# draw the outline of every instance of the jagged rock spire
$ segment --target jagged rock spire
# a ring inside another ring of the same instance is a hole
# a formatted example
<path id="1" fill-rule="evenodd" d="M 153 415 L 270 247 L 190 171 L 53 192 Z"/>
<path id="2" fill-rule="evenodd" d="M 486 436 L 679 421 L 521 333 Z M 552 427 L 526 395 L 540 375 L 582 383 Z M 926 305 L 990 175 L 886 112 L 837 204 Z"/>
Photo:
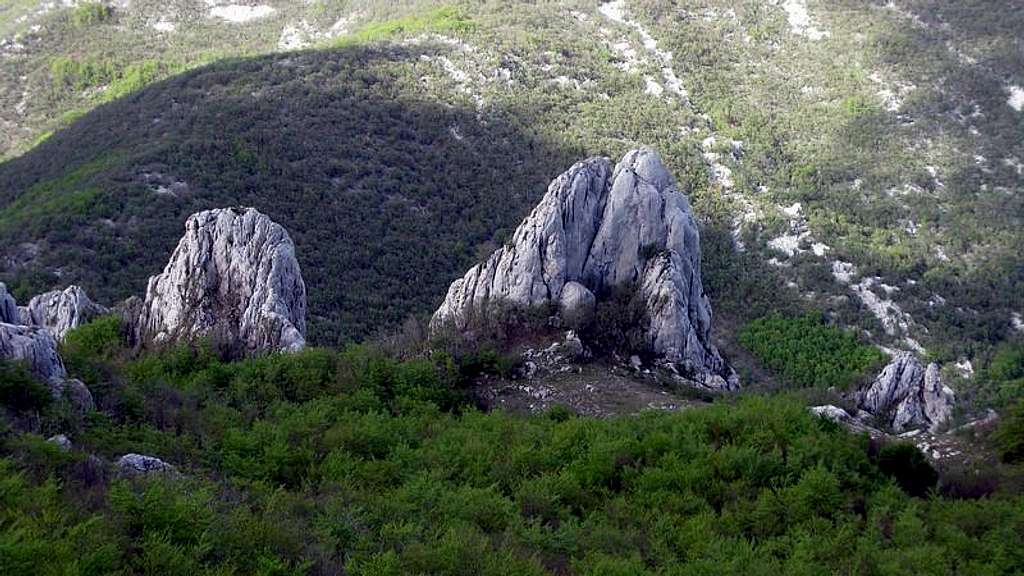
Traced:
<path id="1" fill-rule="evenodd" d="M 590 299 L 581 289 L 599 297 L 623 286 L 633 286 L 646 304 L 649 323 L 645 334 L 652 350 L 698 384 L 717 389 L 730 389 L 739 386 L 734 372 L 727 366 L 710 339 L 711 309 L 701 282 L 699 233 L 686 196 L 682 194 L 656 152 L 646 147 L 628 152 L 614 168 L 608 158 L 593 158 L 577 163 L 551 183 L 544 198 L 517 229 L 510 242 L 451 284 L 444 302 L 435 313 L 430 326 L 436 331 L 450 326 L 461 331 L 505 306 L 530 307 L 547 303 L 586 302 Z M 568 284 L 572 295 L 562 299 Z"/>
<path id="2" fill-rule="evenodd" d="M 306 291 L 292 241 L 286 230 L 254 208 L 229 208 L 200 212 L 188 218 L 185 232 L 162 274 L 151 276 L 135 329 L 136 337 L 143 344 L 156 344 L 210 337 L 242 354 L 301 349 L 305 344 Z"/>

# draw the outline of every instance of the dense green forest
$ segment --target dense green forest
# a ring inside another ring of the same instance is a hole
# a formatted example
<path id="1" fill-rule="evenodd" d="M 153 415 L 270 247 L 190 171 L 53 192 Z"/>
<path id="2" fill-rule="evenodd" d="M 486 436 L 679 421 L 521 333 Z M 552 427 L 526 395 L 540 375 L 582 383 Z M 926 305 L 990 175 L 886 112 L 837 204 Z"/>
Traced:
<path id="1" fill-rule="evenodd" d="M 836 388 L 840 390 L 848 390 L 867 379 L 884 364 L 885 355 L 875 347 L 865 342 L 852 333 L 824 323 L 820 315 L 810 314 L 798 317 L 784 316 L 776 313 L 753 321 L 744 326 L 739 335 L 739 342 L 756 356 L 763 365 L 780 374 L 791 385 L 801 387 Z"/>
<path id="2" fill-rule="evenodd" d="M 1024 500 L 1008 486 L 995 492 L 968 478 L 938 477 L 913 445 L 874 443 L 808 413 L 797 401 L 752 396 L 677 413 L 651 412 L 602 420 L 578 417 L 563 409 L 532 416 L 479 413 L 465 388 L 474 374 L 500 369 L 499 356 L 489 351 L 398 361 L 365 344 L 337 352 L 320 349 L 224 364 L 198 345 L 139 356 L 121 347 L 116 321 L 102 320 L 73 332 L 62 349 L 70 370 L 88 379 L 101 411 L 83 417 L 40 398 L 2 406 L 14 418 L 34 419 L 42 436 L 5 426 L 0 432 L 0 568 L 3 574 L 784 574 L 1014 574 L 1024 565 Z M 179 474 L 119 479 L 105 463 L 128 451 L 155 455 L 176 466 Z M 58 429 L 70 436 L 74 448 L 65 452 L 42 437 Z"/>

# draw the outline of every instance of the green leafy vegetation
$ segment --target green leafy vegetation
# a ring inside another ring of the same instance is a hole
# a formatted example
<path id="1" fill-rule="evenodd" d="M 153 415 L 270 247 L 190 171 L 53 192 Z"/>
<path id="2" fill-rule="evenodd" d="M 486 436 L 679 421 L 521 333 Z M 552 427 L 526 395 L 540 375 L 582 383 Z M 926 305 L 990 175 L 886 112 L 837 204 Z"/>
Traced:
<path id="1" fill-rule="evenodd" d="M 1000 456 L 1004 462 L 1013 463 L 1024 462 L 1024 401 L 1019 401 L 1014 405 L 1010 406 L 1005 412 L 998 428 L 992 436 Z"/>
<path id="2" fill-rule="evenodd" d="M 16 412 L 37 411 L 47 406 L 51 401 L 51 396 L 48 388 L 45 384 L 38 381 L 22 363 L 0 360 L 0 405 Z"/>
<path id="3" fill-rule="evenodd" d="M 94 25 L 110 19 L 113 14 L 113 8 L 102 2 L 92 1 L 76 4 L 70 11 L 69 18 L 72 25 L 79 28 Z"/>
<path id="4" fill-rule="evenodd" d="M 819 313 L 793 317 L 773 314 L 748 323 L 740 332 L 739 342 L 752 353 L 766 366 L 783 377 L 790 385 L 802 387 L 835 388 L 845 390 L 856 384 L 884 362 L 884 355 L 875 347 L 862 341 L 855 334 L 825 323 Z"/>
<path id="5" fill-rule="evenodd" d="M 395 19 L 378 22 L 372 22 L 362 27 L 353 33 L 339 38 L 335 41 L 335 45 L 340 46 L 377 41 L 400 35 L 410 35 L 430 32 L 437 33 L 466 33 L 473 29 L 472 19 L 462 9 L 451 6 L 440 6 L 422 14 L 415 14 Z"/>
<path id="6" fill-rule="evenodd" d="M 873 457 L 867 442 L 785 400 L 746 399 L 705 409 L 598 420 L 575 417 L 565 411 L 529 417 L 479 413 L 455 393 L 465 375 L 447 358 L 398 362 L 362 346 L 335 353 L 322 349 L 225 365 L 201 348 L 182 347 L 139 358 L 109 349 L 109 320 L 68 338 L 80 351 L 92 350 L 118 375 L 96 395 L 104 411 L 87 419 L 72 434 L 75 450 L 65 453 L 34 435 L 6 431 L 0 438 L 0 568 L 4 573 L 253 574 L 538 574 L 572 572 L 582 574 L 945 573 L 963 566 L 990 574 L 1010 574 L 1022 562 L 1024 510 L 1019 496 L 999 495 L 973 501 L 916 498 L 897 487 L 920 472 L 915 450 L 898 447 Z M 156 455 L 176 465 L 184 476 L 129 480 L 113 478 L 89 453 L 110 459 L 129 451 Z"/>

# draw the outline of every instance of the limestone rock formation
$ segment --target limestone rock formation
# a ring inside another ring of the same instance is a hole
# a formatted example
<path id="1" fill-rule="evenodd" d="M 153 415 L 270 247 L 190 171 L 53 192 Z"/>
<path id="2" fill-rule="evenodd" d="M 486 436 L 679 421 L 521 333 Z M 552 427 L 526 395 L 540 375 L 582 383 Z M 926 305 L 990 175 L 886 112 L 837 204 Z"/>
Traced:
<path id="1" fill-rule="evenodd" d="M 242 354 L 251 354 L 278 350 L 295 351 L 305 346 L 306 290 L 295 255 L 294 245 L 286 230 L 253 208 L 230 208 L 200 212 L 188 218 L 185 232 L 162 274 L 151 277 L 135 328 L 136 338 L 143 344 L 156 344 L 210 337 Z"/>
<path id="2" fill-rule="evenodd" d="M 0 323 L 0 358 L 25 362 L 31 372 L 39 379 L 48 382 L 55 379 L 63 379 L 66 375 L 63 363 L 57 351 L 57 344 L 47 330 L 41 327 Z"/>
<path id="3" fill-rule="evenodd" d="M 585 309 L 591 296 L 599 298 L 621 287 L 635 287 L 645 303 L 649 322 L 646 341 L 656 355 L 680 369 L 686 378 L 708 388 L 731 389 L 739 385 L 735 374 L 725 363 L 710 339 L 711 309 L 701 282 L 699 234 L 687 200 L 655 151 L 645 148 L 628 152 L 614 168 L 608 158 L 592 158 L 576 164 L 552 182 L 545 197 L 517 229 L 511 241 L 451 285 L 444 302 L 435 313 L 430 326 L 435 332 L 450 327 L 463 331 L 495 317 L 506 306 L 527 308 L 549 303 L 558 304 L 570 317 Z"/>
<path id="4" fill-rule="evenodd" d="M 51 393 L 55 400 L 66 400 L 79 411 L 84 413 L 96 409 L 92 394 L 80 380 L 68 379 L 63 362 L 57 350 L 57 343 L 44 327 L 0 323 L 0 358 L 8 360 L 24 362 L 34 376 L 48 385 Z"/>
<path id="5" fill-rule="evenodd" d="M 850 414 L 842 408 L 834 405 L 822 405 L 808 408 L 812 413 L 832 421 L 845 427 L 852 432 L 857 433 L 867 433 L 873 437 L 881 437 L 885 435 L 883 432 L 864 423 Z"/>
<path id="6" fill-rule="evenodd" d="M 122 456 L 115 462 L 115 466 L 118 476 L 125 477 L 135 477 L 155 475 L 161 475 L 178 476 L 179 474 L 175 467 L 155 457 L 141 454 L 130 453 Z"/>
<path id="7" fill-rule="evenodd" d="M 871 384 L 856 394 L 856 399 L 860 408 L 886 421 L 896 433 L 913 428 L 927 428 L 933 432 L 943 425 L 950 417 L 955 400 L 953 391 L 942 384 L 938 366 L 933 363 L 925 368 L 916 357 L 909 353 L 900 353 L 886 366 Z"/>
<path id="8" fill-rule="evenodd" d="M 0 323 L 19 324 L 19 312 L 14 298 L 9 293 L 4 283 L 0 282 Z"/>
<path id="9" fill-rule="evenodd" d="M 108 309 L 91 301 L 82 288 L 72 285 L 62 291 L 58 290 L 34 296 L 23 310 L 21 323 L 31 325 L 45 327 L 55 339 L 59 341 L 63 339 L 67 332 L 97 317 L 109 313 Z"/>

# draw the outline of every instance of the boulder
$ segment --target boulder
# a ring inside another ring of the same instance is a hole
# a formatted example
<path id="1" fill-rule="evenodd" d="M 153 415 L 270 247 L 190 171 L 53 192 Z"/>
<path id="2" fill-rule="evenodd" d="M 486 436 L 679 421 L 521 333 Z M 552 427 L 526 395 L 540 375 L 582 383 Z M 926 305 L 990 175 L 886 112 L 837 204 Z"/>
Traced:
<path id="1" fill-rule="evenodd" d="M 121 456 L 115 463 L 115 468 L 119 477 L 138 477 L 158 475 L 178 476 L 179 474 L 175 467 L 155 457 L 132 453 Z"/>
<path id="2" fill-rule="evenodd" d="M 564 285 L 559 298 L 559 308 L 566 327 L 578 329 L 586 326 L 593 317 L 596 304 L 596 298 L 592 292 L 584 286 L 574 281 L 569 281 Z"/>
<path id="3" fill-rule="evenodd" d="M 77 379 L 63 378 L 51 378 L 49 382 L 50 391 L 55 400 L 67 400 L 78 412 L 82 414 L 96 410 L 94 398 L 90 391 L 83 382 Z"/>
<path id="4" fill-rule="evenodd" d="M 701 282 L 699 233 L 688 202 L 654 150 L 643 148 L 628 152 L 614 168 L 608 158 L 592 158 L 576 164 L 553 181 L 543 199 L 517 229 L 510 242 L 451 284 L 445 299 L 432 318 L 431 327 L 435 332 L 451 328 L 461 331 L 472 330 L 475 322 L 491 322 L 505 306 L 526 308 L 552 303 L 560 306 L 563 317 L 575 319 L 589 307 L 591 297 L 598 299 L 623 287 L 639 290 L 647 311 L 646 344 L 657 357 L 679 369 L 688 381 L 714 389 L 733 389 L 739 386 L 735 372 L 726 364 L 711 341 L 711 307 Z"/>
<path id="5" fill-rule="evenodd" d="M 63 340 L 67 332 L 99 316 L 109 313 L 108 309 L 91 301 L 82 288 L 73 285 L 63 290 L 57 290 L 38 295 L 32 298 L 23 311 L 20 323 L 45 327 L 57 341 Z"/>
<path id="6" fill-rule="evenodd" d="M 231 208 L 205 211 L 192 215 L 186 222 L 186 231 L 162 273 L 150 278 L 134 329 L 136 340 L 143 345 L 187 341 L 208 337 L 242 355 L 279 351 L 297 351 L 305 346 L 306 291 L 292 241 L 286 230 L 253 208 Z"/>
<path id="7" fill-rule="evenodd" d="M 955 400 L 953 391 L 941 383 L 938 366 L 933 363 L 925 368 L 913 354 L 905 352 L 897 355 L 881 372 L 870 385 L 857 392 L 855 396 L 859 407 L 890 425 L 896 433 L 911 429 L 926 428 L 934 432 L 950 418 Z"/>
<path id="8" fill-rule="evenodd" d="M 20 320 L 19 311 L 14 298 L 8 291 L 6 285 L 0 281 L 0 323 L 15 324 L 19 324 Z"/>
<path id="9" fill-rule="evenodd" d="M 58 434 L 47 438 L 47 442 L 55 445 L 61 450 L 66 452 L 71 450 L 72 446 L 72 442 L 70 440 L 66 435 L 62 434 Z"/>

